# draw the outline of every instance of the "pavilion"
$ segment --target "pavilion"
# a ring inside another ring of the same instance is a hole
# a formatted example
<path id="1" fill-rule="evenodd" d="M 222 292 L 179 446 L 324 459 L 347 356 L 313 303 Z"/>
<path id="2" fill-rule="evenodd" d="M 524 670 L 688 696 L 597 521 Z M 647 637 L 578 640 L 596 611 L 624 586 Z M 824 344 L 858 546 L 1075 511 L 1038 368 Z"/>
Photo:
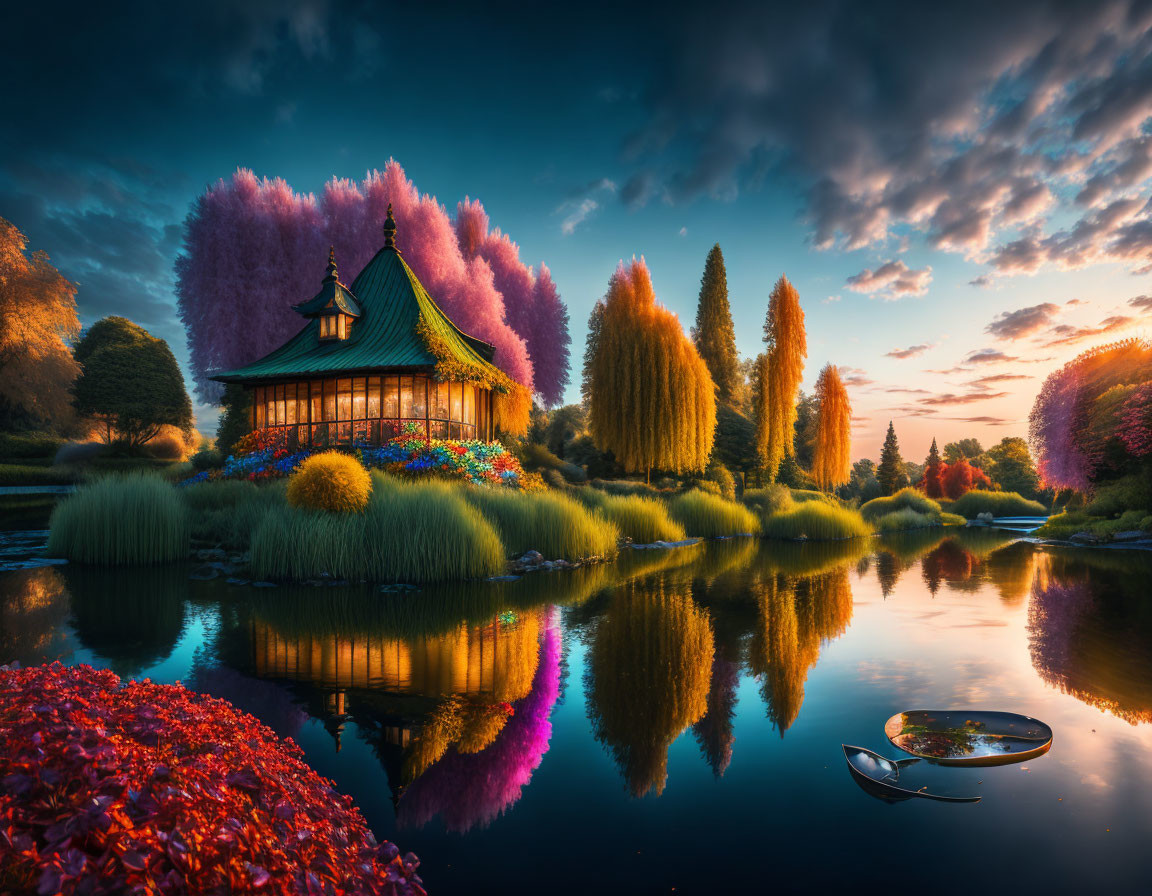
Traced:
<path id="1" fill-rule="evenodd" d="M 290 447 L 379 444 L 413 425 L 433 438 L 493 440 L 503 414 L 516 413 L 501 405 L 522 403 L 524 388 L 493 365 L 495 347 L 460 330 L 433 300 L 396 247 L 396 226 L 390 204 L 384 228 L 385 244 L 348 287 L 339 280 L 333 249 L 319 294 L 292 308 L 309 322 L 289 341 L 259 360 L 239 368 L 213 374 L 214 381 L 242 385 L 252 394 L 252 428 L 271 431 Z"/>

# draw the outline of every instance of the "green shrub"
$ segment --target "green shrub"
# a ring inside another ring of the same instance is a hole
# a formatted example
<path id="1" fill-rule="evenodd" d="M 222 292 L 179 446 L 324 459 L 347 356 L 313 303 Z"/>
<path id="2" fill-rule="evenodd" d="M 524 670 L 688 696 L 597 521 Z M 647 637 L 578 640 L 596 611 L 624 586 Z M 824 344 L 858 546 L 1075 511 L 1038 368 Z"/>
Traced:
<path id="1" fill-rule="evenodd" d="M 52 458 L 64 440 L 56 436 L 37 433 L 0 433 L 0 458 L 7 460 L 25 460 L 41 458 Z"/>
<path id="2" fill-rule="evenodd" d="M 735 480 L 732 474 L 722 463 L 714 459 L 708 465 L 704 475 L 704 481 L 715 483 L 719 488 L 720 495 L 728 500 L 735 500 Z"/>
<path id="3" fill-rule="evenodd" d="M 941 523 L 939 518 L 918 512 L 910 507 L 903 507 L 881 517 L 873 522 L 877 532 L 884 533 L 938 527 Z"/>
<path id="4" fill-rule="evenodd" d="M 684 528 L 670 517 L 667 504 L 661 500 L 637 495 L 618 496 L 605 494 L 593 489 L 582 489 L 578 494 L 582 500 L 619 528 L 621 535 L 630 538 L 635 544 L 649 544 L 659 541 L 681 541 L 686 537 Z"/>
<path id="5" fill-rule="evenodd" d="M 822 540 L 835 540 L 868 536 L 872 534 L 872 530 L 857 511 L 836 507 L 817 501 L 806 501 L 766 519 L 763 524 L 763 534 L 768 538 Z"/>
<path id="6" fill-rule="evenodd" d="M 1128 511 L 1139 510 L 1147 514 L 1152 511 L 1152 474 L 1129 476 L 1098 486 L 1086 509 L 1089 514 L 1100 517 L 1111 517 Z"/>
<path id="7" fill-rule="evenodd" d="M 961 515 L 949 512 L 942 512 L 940 523 L 945 526 L 964 526 L 967 522 L 966 518 Z"/>
<path id="8" fill-rule="evenodd" d="M 703 479 L 688 483 L 685 489 L 686 492 L 696 490 L 704 492 L 708 494 L 723 498 L 724 496 L 721 485 L 717 482 L 711 480 Z"/>
<path id="9" fill-rule="evenodd" d="M 401 483 L 373 473 L 373 493 L 363 514 L 332 514 L 283 505 L 270 509 L 263 517 L 252 537 L 252 568 L 257 576 L 304 581 L 326 573 L 339 578 L 383 582 L 432 583 L 491 576 L 503 572 L 505 551 L 495 530 L 463 497 L 461 486 L 431 481 Z"/>
<path id="10" fill-rule="evenodd" d="M 693 490 L 672 498 L 668 503 L 673 519 L 681 525 L 689 536 L 702 537 L 715 537 L 757 533 L 760 528 L 758 518 L 743 505 L 700 490 Z"/>
<path id="11" fill-rule="evenodd" d="M 545 446 L 537 443 L 527 443 L 518 448 L 517 453 L 522 464 L 527 470 L 543 472 L 549 470 L 554 470 L 570 482 L 583 482 L 587 481 L 587 475 L 582 467 L 559 458 Z"/>
<path id="12" fill-rule="evenodd" d="M 938 520 L 942 512 L 941 505 L 915 488 L 907 487 L 888 497 L 876 498 L 864 504 L 860 509 L 861 516 L 868 522 L 875 522 L 883 517 L 903 509 L 910 509 L 918 513 Z"/>
<path id="13" fill-rule="evenodd" d="M 548 559 L 563 559 L 571 561 L 612 555 L 620 534 L 615 525 L 573 498 L 554 492 L 514 492 L 507 490 L 478 488 L 466 490 L 466 497 L 498 531 L 509 555 L 517 556 L 534 549 Z"/>
<path id="14" fill-rule="evenodd" d="M 206 448 L 199 449 L 189 459 L 194 470 L 199 471 L 222 468 L 224 462 L 224 458 L 220 451 L 214 448 Z"/>
<path id="15" fill-rule="evenodd" d="M 791 492 L 787 487 L 781 484 L 773 484 L 763 488 L 745 490 L 741 499 L 744 504 L 756 512 L 761 518 L 790 509 L 794 504 Z"/>
<path id="16" fill-rule="evenodd" d="M 187 508 L 176 487 L 154 475 L 133 473 L 106 476 L 80 488 L 57 506 L 51 517 L 48 550 L 49 556 L 64 557 L 75 562 L 109 566 L 154 564 L 176 560 L 187 556 L 189 545 L 189 528 Z"/>
<path id="17" fill-rule="evenodd" d="M 811 501 L 818 501 L 833 506 L 841 506 L 840 502 L 832 495 L 817 490 L 796 488 L 791 488 L 790 492 L 793 502 L 800 503 Z"/>
<path id="18" fill-rule="evenodd" d="M 997 492 L 982 490 L 971 490 L 954 501 L 949 508 L 950 512 L 963 516 L 967 519 L 974 519 L 981 513 L 991 513 L 994 517 L 1047 516 L 1047 510 L 1044 505 L 1036 501 L 1026 499 L 1016 492 Z"/>

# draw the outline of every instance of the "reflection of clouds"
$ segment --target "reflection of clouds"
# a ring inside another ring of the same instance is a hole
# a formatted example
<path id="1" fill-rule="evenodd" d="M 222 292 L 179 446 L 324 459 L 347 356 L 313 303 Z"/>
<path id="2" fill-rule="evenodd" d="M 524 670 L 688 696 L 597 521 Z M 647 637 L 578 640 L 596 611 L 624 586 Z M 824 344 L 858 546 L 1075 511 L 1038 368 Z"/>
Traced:
<path id="1" fill-rule="evenodd" d="M 1107 781 L 1097 773 L 1089 773 L 1084 775 L 1080 779 L 1081 783 L 1097 789 L 1109 789 L 1113 785 Z"/>

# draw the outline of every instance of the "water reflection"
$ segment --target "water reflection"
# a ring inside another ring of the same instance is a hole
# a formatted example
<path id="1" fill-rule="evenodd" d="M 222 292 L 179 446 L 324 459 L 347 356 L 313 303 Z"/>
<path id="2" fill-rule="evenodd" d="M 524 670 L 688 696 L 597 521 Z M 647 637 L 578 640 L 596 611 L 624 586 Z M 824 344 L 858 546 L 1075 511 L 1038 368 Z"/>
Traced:
<path id="1" fill-rule="evenodd" d="M 1152 722 L 1152 622 L 1147 584 L 1152 576 L 1152 558 L 1142 552 L 1050 550 L 1038 556 L 1028 611 L 1029 646 L 1033 666 L 1045 681 L 1081 701 L 1134 724 Z"/>
<path id="2" fill-rule="evenodd" d="M 56 567 L 42 567 L 0 574 L 0 663 L 18 662 L 22 665 L 34 665 L 68 658 L 72 651 L 66 626 L 71 610 L 64 580 Z"/>
<path id="3" fill-rule="evenodd" d="M 186 603 L 189 597 L 189 582 L 186 569 L 168 566 L 127 569 L 104 569 L 69 565 L 58 568 L 70 594 L 74 629 L 79 642 L 121 677 L 138 677 L 146 669 L 168 659 L 184 628 Z"/>

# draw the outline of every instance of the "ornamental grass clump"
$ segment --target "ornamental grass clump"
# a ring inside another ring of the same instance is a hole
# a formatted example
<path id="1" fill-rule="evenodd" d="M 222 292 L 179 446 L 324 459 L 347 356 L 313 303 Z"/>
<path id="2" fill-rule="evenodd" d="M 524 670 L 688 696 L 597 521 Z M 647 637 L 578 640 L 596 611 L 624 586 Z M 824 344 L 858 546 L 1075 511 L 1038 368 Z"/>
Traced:
<path id="1" fill-rule="evenodd" d="M 755 534 L 760 531 L 759 520 L 749 509 L 738 503 L 698 490 L 693 490 L 675 497 L 668 502 L 672 518 L 681 525 L 689 536 L 706 538 L 750 534 Z"/>
<path id="2" fill-rule="evenodd" d="M 789 509 L 796 503 L 789 488 L 779 483 L 775 483 L 764 488 L 746 489 L 741 498 L 743 503 L 763 518 Z"/>
<path id="3" fill-rule="evenodd" d="M 968 519 L 976 519 L 980 513 L 991 513 L 993 517 L 1038 516 L 1047 516 L 1048 512 L 1044 505 L 1039 502 L 1026 499 L 1016 492 L 996 492 L 984 490 L 972 490 L 967 492 L 952 503 L 949 510 Z"/>
<path id="4" fill-rule="evenodd" d="M 866 521 L 874 523 L 883 517 L 906 508 L 939 521 L 942 510 L 940 504 L 928 497 L 923 492 L 911 487 L 907 487 L 888 497 L 877 498 L 867 502 L 860 508 L 860 513 Z"/>
<path id="5" fill-rule="evenodd" d="M 308 457 L 289 479 L 286 498 L 289 504 L 298 508 L 335 513 L 354 513 L 363 511 L 367 505 L 372 489 L 372 481 L 368 472 L 356 458 L 338 451 L 330 451 Z"/>
<path id="6" fill-rule="evenodd" d="M 56 664 L 22 669 L 0 668 L 0 772 L 0 817 L 5 819 L 0 845 L 0 891 L 26 893 L 378 893 L 421 896 L 426 892 L 416 871 L 420 861 L 386 841 L 378 843 L 353 801 L 307 765 L 299 747 L 225 701 L 172 685 L 122 681 L 110 671 Z"/>
<path id="7" fill-rule="evenodd" d="M 249 546 L 252 535 L 263 516 L 270 509 L 285 504 L 285 490 L 281 481 L 258 486 L 250 481 L 220 479 L 181 487 L 182 497 L 190 509 L 192 537 L 198 541 L 209 542 L 227 548 L 242 550 Z"/>
<path id="8" fill-rule="evenodd" d="M 404 482 L 373 473 L 374 489 L 363 514 L 333 514 L 286 506 L 268 511 L 253 535 L 251 551 L 253 571 L 260 577 L 300 581 L 327 575 L 342 579 L 422 584 L 487 577 L 504 572 L 506 551 L 495 529 L 462 496 L 460 487 L 441 482 Z"/>
<path id="9" fill-rule="evenodd" d="M 620 533 L 616 524 L 572 498 L 555 492 L 520 493 L 481 488 L 467 491 L 468 499 L 498 531 L 510 556 L 517 556 L 531 550 L 539 551 L 546 559 L 575 561 L 609 556 L 615 552 Z"/>
<path id="10" fill-rule="evenodd" d="M 941 524 L 937 519 L 925 514 L 917 512 L 910 507 L 902 507 L 875 520 L 873 524 L 877 532 L 885 533 L 937 527 Z"/>
<path id="11" fill-rule="evenodd" d="M 187 509 L 176 487 L 157 476 L 141 473 L 104 476 L 82 487 L 57 506 L 51 517 L 47 551 L 49 556 L 66 558 L 74 562 L 105 566 L 144 565 L 170 562 L 186 557 L 189 549 L 189 523 Z"/>
<path id="12" fill-rule="evenodd" d="M 659 541 L 674 542 L 683 540 L 686 536 L 684 528 L 670 516 L 668 505 L 659 499 L 634 495 L 611 495 L 591 488 L 577 491 L 579 498 L 593 508 L 602 516 L 616 524 L 622 536 L 631 539 L 634 544 L 651 544 Z"/>
<path id="13" fill-rule="evenodd" d="M 869 536 L 873 531 L 858 512 L 850 509 L 832 506 L 819 501 L 808 501 L 796 505 L 791 509 L 765 519 L 763 526 L 763 535 L 769 538 L 818 540 L 836 540 Z"/>

